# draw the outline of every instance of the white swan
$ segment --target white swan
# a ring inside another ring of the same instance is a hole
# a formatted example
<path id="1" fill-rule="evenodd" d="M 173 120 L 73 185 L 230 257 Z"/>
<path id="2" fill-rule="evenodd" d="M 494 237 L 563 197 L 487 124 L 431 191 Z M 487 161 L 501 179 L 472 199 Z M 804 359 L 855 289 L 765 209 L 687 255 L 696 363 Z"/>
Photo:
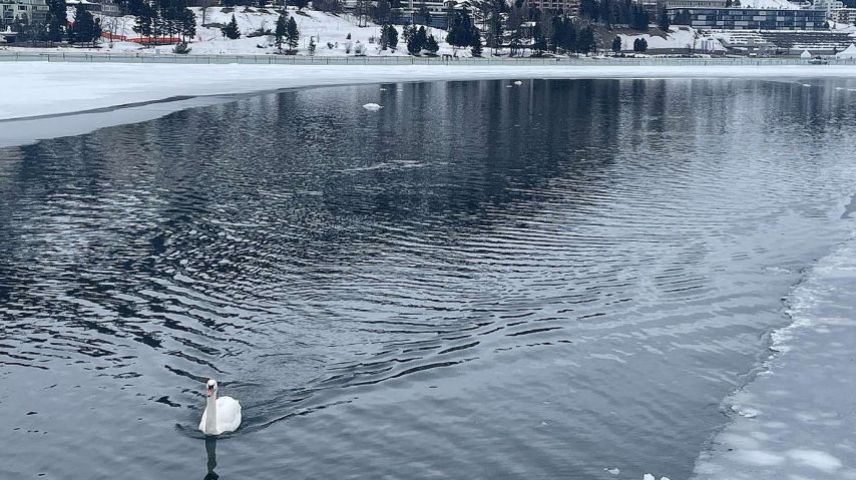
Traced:
<path id="1" fill-rule="evenodd" d="M 240 425 L 242 420 L 240 403 L 233 398 L 226 396 L 217 398 L 218 385 L 215 380 L 211 379 L 207 381 L 207 404 L 199 425 L 199 430 L 206 435 L 218 435 L 224 433 L 235 431 Z"/>

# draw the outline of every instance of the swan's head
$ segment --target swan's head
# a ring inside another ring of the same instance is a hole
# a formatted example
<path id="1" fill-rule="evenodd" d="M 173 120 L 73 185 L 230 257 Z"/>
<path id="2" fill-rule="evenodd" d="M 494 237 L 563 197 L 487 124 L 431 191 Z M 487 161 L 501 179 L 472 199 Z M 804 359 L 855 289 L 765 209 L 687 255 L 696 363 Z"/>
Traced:
<path id="1" fill-rule="evenodd" d="M 218 387 L 218 386 L 217 382 L 213 379 L 209 379 L 207 383 L 207 387 L 206 392 L 208 397 L 211 397 L 215 395 L 217 391 Z"/>

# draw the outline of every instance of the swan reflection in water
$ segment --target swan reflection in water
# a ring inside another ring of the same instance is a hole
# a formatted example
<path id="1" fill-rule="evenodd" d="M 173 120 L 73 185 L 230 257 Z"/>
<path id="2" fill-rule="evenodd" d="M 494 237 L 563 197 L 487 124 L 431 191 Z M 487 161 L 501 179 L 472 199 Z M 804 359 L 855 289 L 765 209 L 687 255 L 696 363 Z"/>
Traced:
<path id="1" fill-rule="evenodd" d="M 213 436 L 207 436 L 205 440 L 205 445 L 207 457 L 207 473 L 203 480 L 217 480 L 219 477 L 215 470 L 217 465 L 216 456 L 216 450 L 217 438 Z"/>

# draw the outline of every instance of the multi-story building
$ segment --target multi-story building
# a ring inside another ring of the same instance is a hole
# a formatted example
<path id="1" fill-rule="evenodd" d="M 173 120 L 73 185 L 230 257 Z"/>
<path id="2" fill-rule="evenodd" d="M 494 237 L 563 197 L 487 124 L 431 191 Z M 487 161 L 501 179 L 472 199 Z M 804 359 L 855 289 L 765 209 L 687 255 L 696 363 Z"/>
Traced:
<path id="1" fill-rule="evenodd" d="M 44 23 L 46 19 L 48 10 L 46 0 L 0 0 L 0 25 L 11 25 L 17 19 L 27 24 L 34 23 Z"/>
<path id="2" fill-rule="evenodd" d="M 746 8 L 666 8 L 673 24 L 687 24 L 695 28 L 708 29 L 743 29 L 766 30 L 812 30 L 823 29 L 826 18 L 826 11 L 816 9 L 768 9 Z"/>
<path id="3" fill-rule="evenodd" d="M 828 17 L 830 15 L 832 10 L 843 8 L 845 6 L 841 0 L 815 0 L 812 6 L 813 9 L 822 10 L 826 12 Z"/>
<path id="4" fill-rule="evenodd" d="M 579 12 L 580 0 L 530 0 L 530 4 L 535 7 L 544 10 L 562 11 L 563 13 L 571 15 L 577 15 Z"/>
<path id="5" fill-rule="evenodd" d="M 667 8 L 696 8 L 700 7 L 721 8 L 726 8 L 727 0 L 666 0 L 664 3 Z"/>
<path id="6" fill-rule="evenodd" d="M 118 16 L 121 14 L 118 0 L 96 0 L 101 6 L 101 12 L 103 15 L 114 16 Z"/>
<path id="7" fill-rule="evenodd" d="M 852 24 L 856 24 L 856 8 L 840 8 L 834 9 L 830 12 L 830 19 L 837 23 Z"/>

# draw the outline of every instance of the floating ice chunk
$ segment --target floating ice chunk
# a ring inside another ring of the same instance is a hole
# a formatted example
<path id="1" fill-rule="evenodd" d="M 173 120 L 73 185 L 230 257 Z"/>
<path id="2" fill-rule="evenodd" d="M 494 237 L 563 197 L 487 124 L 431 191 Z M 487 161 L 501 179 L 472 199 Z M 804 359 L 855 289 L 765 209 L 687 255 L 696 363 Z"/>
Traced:
<path id="1" fill-rule="evenodd" d="M 749 407 L 743 407 L 736 405 L 732 405 L 732 410 L 739 415 L 745 418 L 753 418 L 757 417 L 761 412 L 757 410 Z"/>
<path id="2" fill-rule="evenodd" d="M 643 480 L 656 480 L 655 476 L 647 473 L 643 475 Z"/>
<path id="3" fill-rule="evenodd" d="M 612 475 L 619 475 L 620 473 L 620 469 L 618 468 L 604 468 L 604 470 Z"/>
<path id="4" fill-rule="evenodd" d="M 376 103 L 367 103 L 363 105 L 363 108 L 370 111 L 377 111 L 384 107 Z"/>
<path id="5" fill-rule="evenodd" d="M 829 473 L 833 473 L 837 470 L 842 467 L 842 462 L 835 457 L 825 452 L 817 450 L 799 449 L 795 449 L 787 452 L 788 456 L 795 461 L 804 465 L 810 467 Z"/>
<path id="6" fill-rule="evenodd" d="M 522 85 L 523 82 L 518 80 L 518 81 L 513 82 L 514 84 L 515 85 L 520 86 L 518 85 Z"/>
<path id="7" fill-rule="evenodd" d="M 809 84 L 802 84 L 803 87 L 810 87 L 813 85 Z"/>

